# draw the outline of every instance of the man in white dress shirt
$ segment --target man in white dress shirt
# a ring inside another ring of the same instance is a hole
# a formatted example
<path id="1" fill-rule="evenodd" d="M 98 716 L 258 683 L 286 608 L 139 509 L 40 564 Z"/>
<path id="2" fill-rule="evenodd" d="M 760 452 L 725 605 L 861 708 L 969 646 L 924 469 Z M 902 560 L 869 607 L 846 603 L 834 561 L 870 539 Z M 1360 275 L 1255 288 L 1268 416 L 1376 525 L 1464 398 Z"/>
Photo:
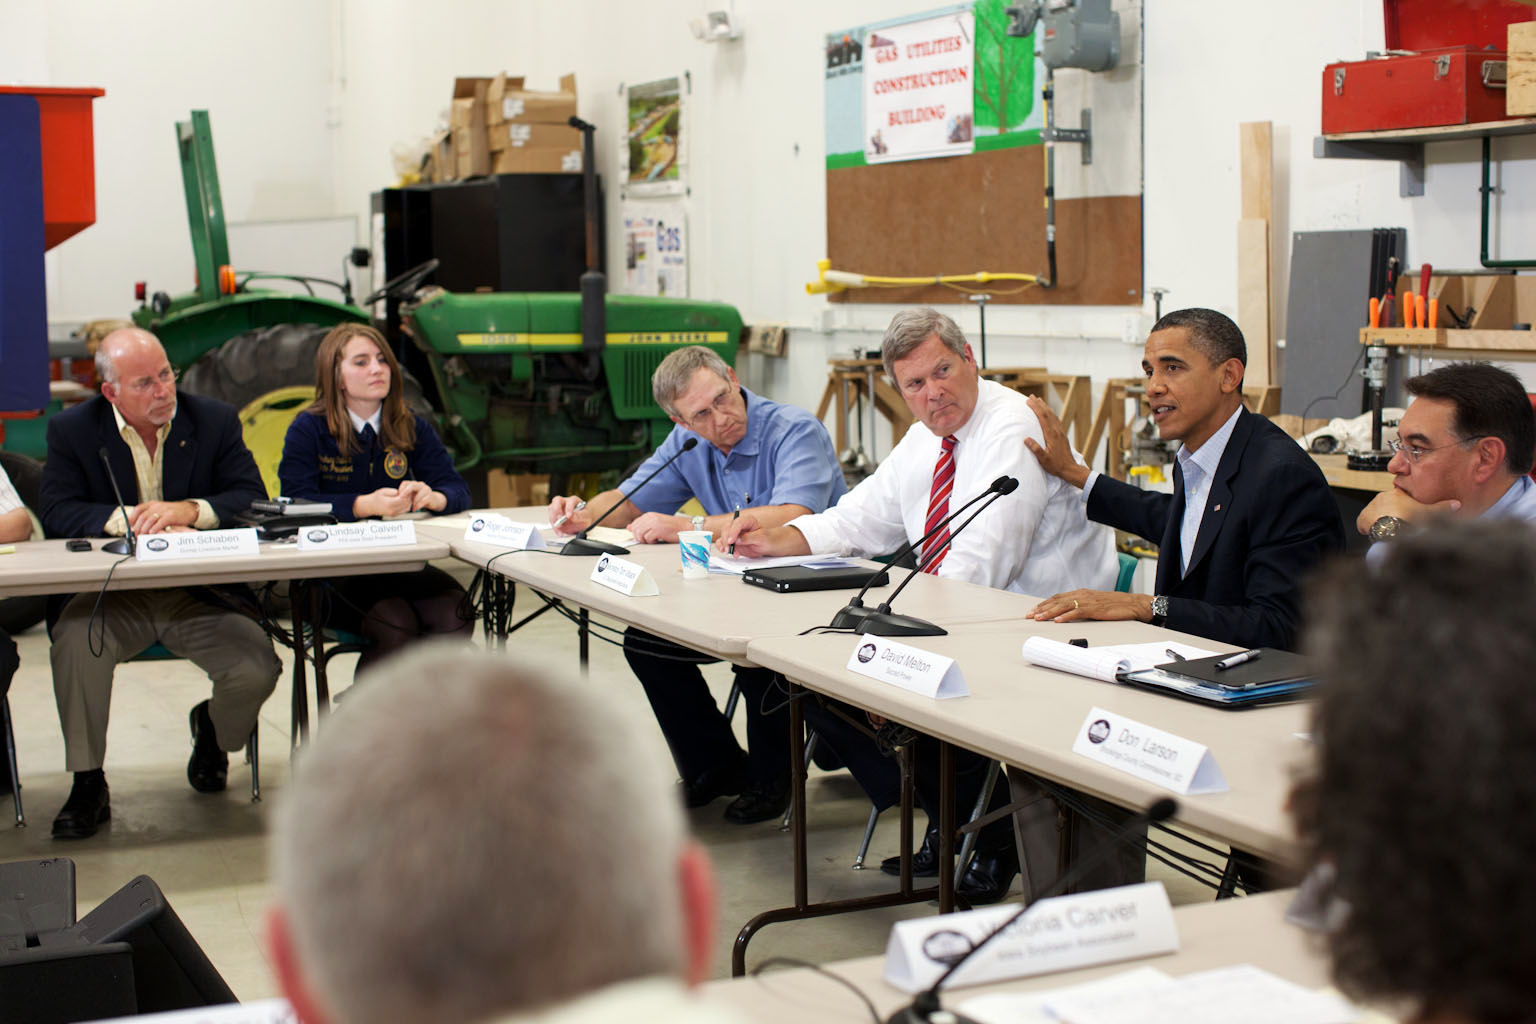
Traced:
<path id="1" fill-rule="evenodd" d="M 949 530 L 942 530 L 920 548 L 919 563 L 931 556 L 930 573 L 1034 596 L 1080 587 L 1112 590 L 1118 572 L 1111 531 L 1086 520 L 1076 489 L 1045 473 L 1023 444 L 1026 438 L 1041 440 L 1040 423 L 1022 394 L 981 378 L 971 349 L 954 320 L 932 309 L 918 307 L 895 315 L 882 342 L 882 363 L 917 420 L 874 473 L 824 513 L 804 516 L 768 530 L 745 514 L 720 543 L 747 557 L 822 553 L 879 556 L 917 539 L 1004 474 L 1020 481 L 1016 490 L 998 499 L 950 543 Z M 897 771 L 893 762 L 874 753 L 874 744 L 836 715 L 819 714 L 812 706 L 807 715 L 822 737 L 836 749 L 877 805 L 888 806 L 896 800 Z M 1000 900 L 1017 869 L 1006 817 L 983 831 L 977 860 L 960 888 L 972 903 Z M 936 744 L 919 743 L 916 778 L 919 801 L 937 819 L 937 777 L 925 752 Z M 961 807 L 969 807 L 980 790 L 988 762 L 973 755 L 961 758 L 958 792 Z M 931 829 L 917 860 L 919 874 L 936 874 L 936 837 Z M 993 804 L 1007 803 L 1001 785 Z"/>

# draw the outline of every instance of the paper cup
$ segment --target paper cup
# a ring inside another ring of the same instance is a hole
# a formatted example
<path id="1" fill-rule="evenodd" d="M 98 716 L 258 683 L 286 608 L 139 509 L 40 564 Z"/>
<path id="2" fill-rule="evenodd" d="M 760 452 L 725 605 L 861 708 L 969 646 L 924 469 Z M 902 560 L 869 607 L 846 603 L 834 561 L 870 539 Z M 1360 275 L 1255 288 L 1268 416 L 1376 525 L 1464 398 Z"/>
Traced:
<path id="1" fill-rule="evenodd" d="M 682 574 L 685 579 L 698 579 L 707 577 L 712 539 L 712 533 L 706 530 L 700 531 L 680 531 L 678 536 L 680 545 Z"/>

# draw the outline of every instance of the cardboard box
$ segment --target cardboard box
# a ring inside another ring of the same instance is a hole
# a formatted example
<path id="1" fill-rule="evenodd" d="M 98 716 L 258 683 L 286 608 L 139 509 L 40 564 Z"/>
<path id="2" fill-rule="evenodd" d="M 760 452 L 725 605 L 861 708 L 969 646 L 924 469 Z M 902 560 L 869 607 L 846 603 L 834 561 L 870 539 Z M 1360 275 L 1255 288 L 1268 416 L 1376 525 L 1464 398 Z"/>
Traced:
<path id="1" fill-rule="evenodd" d="M 450 124 L 454 153 L 454 176 L 459 179 L 490 173 L 491 160 L 487 143 L 487 94 L 493 79 L 483 78 L 459 78 L 455 80 L 450 119 Z"/>
<path id="2" fill-rule="evenodd" d="M 560 125 L 506 122 L 493 126 L 489 131 L 493 173 L 580 173 L 582 169 L 582 138 L 579 130 Z"/>
<path id="3" fill-rule="evenodd" d="M 500 469 L 492 469 L 487 472 L 487 493 L 488 507 L 496 509 L 512 507 L 523 507 L 547 505 L 549 501 L 549 475 L 529 474 L 509 474 Z"/>
<path id="4" fill-rule="evenodd" d="M 525 89 L 522 76 L 510 77 L 503 73 L 490 81 L 487 92 L 487 120 L 490 125 L 512 122 L 552 124 L 566 124 L 569 118 L 577 113 L 576 79 L 574 73 L 561 76 L 559 89 L 551 93 Z"/>
<path id="5" fill-rule="evenodd" d="M 540 147 L 501 150 L 495 153 L 492 163 L 492 173 L 500 174 L 519 173 L 582 173 L 582 154 L 580 149 L 565 149 Z"/>
<path id="6" fill-rule="evenodd" d="M 577 129 L 561 125 L 506 122 L 492 127 L 488 131 L 490 151 L 497 152 L 513 149 L 532 148 L 549 148 L 582 151 L 582 133 Z"/>

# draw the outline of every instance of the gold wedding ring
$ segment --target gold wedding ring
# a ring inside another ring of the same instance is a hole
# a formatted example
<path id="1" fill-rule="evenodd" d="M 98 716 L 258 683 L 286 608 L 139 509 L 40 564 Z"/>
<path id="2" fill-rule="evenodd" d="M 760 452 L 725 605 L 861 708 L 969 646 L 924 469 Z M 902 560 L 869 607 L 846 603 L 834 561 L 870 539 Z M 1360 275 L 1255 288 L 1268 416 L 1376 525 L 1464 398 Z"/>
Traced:
<path id="1" fill-rule="evenodd" d="M 1074 611 L 1078 610 L 1079 605 L 1079 601 L 1076 599 L 1074 599 Z"/>

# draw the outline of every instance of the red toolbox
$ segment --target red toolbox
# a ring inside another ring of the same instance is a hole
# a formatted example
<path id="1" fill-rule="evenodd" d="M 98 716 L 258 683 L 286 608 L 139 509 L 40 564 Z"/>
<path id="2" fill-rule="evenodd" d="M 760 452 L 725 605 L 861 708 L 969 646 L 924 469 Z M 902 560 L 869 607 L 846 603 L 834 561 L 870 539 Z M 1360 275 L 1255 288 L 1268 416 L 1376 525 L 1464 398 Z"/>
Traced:
<path id="1" fill-rule="evenodd" d="M 1505 120 L 1506 27 L 1511 23 L 1536 19 L 1536 9 L 1515 0 L 1384 0 L 1386 54 L 1368 60 L 1333 63 L 1322 74 L 1322 131 L 1324 135 Z"/>

